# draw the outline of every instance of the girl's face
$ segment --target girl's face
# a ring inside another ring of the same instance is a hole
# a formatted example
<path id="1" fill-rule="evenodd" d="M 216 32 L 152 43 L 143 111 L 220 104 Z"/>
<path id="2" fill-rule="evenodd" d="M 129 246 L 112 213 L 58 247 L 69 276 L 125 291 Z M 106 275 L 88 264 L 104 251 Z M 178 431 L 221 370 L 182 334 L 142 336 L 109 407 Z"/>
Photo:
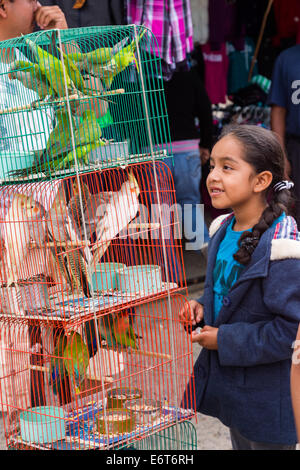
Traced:
<path id="1" fill-rule="evenodd" d="M 213 207 L 219 209 L 226 209 L 231 208 L 233 211 L 247 205 L 250 199 L 254 196 L 257 180 L 257 176 L 253 167 L 243 159 L 244 150 L 242 144 L 234 137 L 229 135 L 224 137 L 216 143 L 212 150 L 210 161 L 210 172 L 206 182 L 209 194 L 211 198 Z"/>

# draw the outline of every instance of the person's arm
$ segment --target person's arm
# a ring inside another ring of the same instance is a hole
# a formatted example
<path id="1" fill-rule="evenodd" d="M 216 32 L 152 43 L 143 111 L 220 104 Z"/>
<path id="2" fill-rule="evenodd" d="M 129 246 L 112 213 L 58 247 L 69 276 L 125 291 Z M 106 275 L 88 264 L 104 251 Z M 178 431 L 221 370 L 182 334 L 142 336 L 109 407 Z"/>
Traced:
<path id="1" fill-rule="evenodd" d="M 283 149 L 285 149 L 285 132 L 286 124 L 285 126 L 286 116 L 286 112 L 287 112 L 285 107 L 279 106 L 274 104 L 271 108 L 271 128 L 278 136 Z M 286 177 L 290 176 L 291 170 L 290 162 L 287 157 L 285 151 L 285 169 Z"/>
<path id="2" fill-rule="evenodd" d="M 285 74 L 286 63 L 284 58 L 284 54 L 280 54 L 278 58 L 276 59 L 272 75 L 271 88 L 268 96 L 267 103 L 271 108 L 271 130 L 275 132 L 278 136 L 283 149 L 285 150 L 286 117 L 288 108 L 290 103 L 289 101 L 288 86 Z M 285 152 L 285 171 L 287 179 L 291 171 L 290 165 Z"/>
<path id="3" fill-rule="evenodd" d="M 300 327 L 299 325 L 296 340 L 294 344 L 294 351 L 292 359 L 291 374 L 291 396 L 295 422 L 298 439 L 298 442 L 300 442 Z"/>

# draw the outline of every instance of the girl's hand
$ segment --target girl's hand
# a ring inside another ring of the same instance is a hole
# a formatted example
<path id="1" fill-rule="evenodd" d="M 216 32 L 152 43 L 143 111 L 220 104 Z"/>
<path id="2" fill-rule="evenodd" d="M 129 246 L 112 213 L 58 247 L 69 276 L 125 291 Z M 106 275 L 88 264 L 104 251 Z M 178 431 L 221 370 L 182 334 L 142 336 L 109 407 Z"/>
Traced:
<path id="1" fill-rule="evenodd" d="M 197 342 L 203 347 L 210 350 L 217 350 L 218 348 L 217 337 L 218 332 L 218 328 L 212 327 L 207 325 L 202 328 L 202 329 L 200 333 L 196 333 L 194 330 L 191 334 L 192 342 Z"/>
<path id="2" fill-rule="evenodd" d="M 203 305 L 199 303 L 195 300 L 190 300 L 192 301 L 186 302 L 184 306 L 179 313 L 179 318 L 182 323 L 186 323 L 192 321 L 192 324 L 195 325 L 198 323 L 203 319 L 204 313 Z"/>

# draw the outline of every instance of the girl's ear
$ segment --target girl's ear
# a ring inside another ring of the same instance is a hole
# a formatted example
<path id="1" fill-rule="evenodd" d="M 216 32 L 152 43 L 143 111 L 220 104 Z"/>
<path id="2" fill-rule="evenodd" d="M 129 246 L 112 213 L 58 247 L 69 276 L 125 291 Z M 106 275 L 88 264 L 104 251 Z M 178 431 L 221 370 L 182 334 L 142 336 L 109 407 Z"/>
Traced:
<path id="1" fill-rule="evenodd" d="M 273 179 L 273 176 L 271 172 L 269 171 L 265 171 L 256 175 L 256 182 L 254 188 L 254 192 L 258 192 L 257 193 L 265 191 L 270 185 Z"/>

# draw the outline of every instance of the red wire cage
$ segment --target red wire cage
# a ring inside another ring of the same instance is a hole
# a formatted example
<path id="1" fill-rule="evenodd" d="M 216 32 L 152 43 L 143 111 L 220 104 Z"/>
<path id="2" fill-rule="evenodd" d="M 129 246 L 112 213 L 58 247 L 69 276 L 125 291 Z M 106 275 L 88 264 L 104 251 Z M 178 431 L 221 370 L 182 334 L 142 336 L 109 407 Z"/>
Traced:
<path id="1" fill-rule="evenodd" d="M 1 339 L 0 350 L 1 372 L 0 381 L 7 445 L 22 449 L 30 448 L 55 449 L 88 449 L 117 448 L 194 416 L 194 388 L 192 374 L 193 361 L 190 337 L 179 321 L 179 313 L 185 304 L 186 287 L 181 244 L 181 220 L 177 207 L 171 173 L 163 162 L 148 162 L 127 167 L 78 175 L 55 181 L 3 187 L 0 200 L 4 201 L 1 214 L 0 227 L 2 248 L 0 302 Z M 10 244 L 10 232 L 15 233 L 15 242 Z"/>

